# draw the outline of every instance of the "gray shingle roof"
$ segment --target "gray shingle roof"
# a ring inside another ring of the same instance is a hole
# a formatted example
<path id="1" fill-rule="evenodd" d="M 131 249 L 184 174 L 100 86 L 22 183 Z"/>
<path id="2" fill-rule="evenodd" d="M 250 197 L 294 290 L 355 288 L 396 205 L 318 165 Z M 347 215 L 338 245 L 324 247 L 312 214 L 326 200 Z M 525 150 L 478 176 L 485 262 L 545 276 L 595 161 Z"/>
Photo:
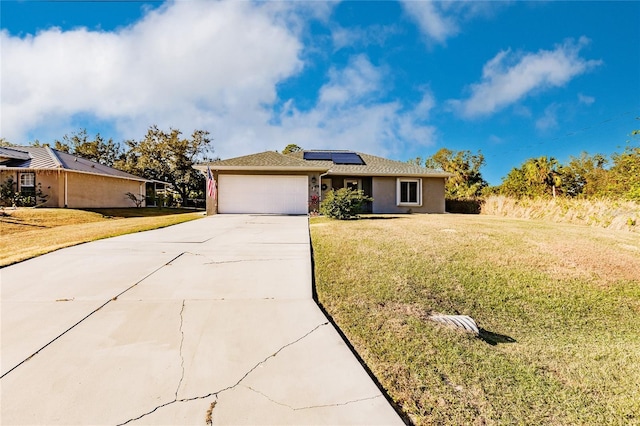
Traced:
<path id="1" fill-rule="evenodd" d="M 331 161 L 315 160 L 303 160 L 304 151 L 287 154 L 283 154 L 273 151 L 268 151 L 260 153 L 228 159 L 215 161 L 207 164 L 200 164 L 195 167 L 205 171 L 208 164 L 214 170 L 296 170 L 305 171 L 309 170 L 320 171 L 329 175 L 376 176 L 419 176 L 448 177 L 452 175 L 439 170 L 430 169 L 402 162 L 362 153 L 357 153 L 364 161 L 365 165 L 353 165 L 335 164 Z M 338 152 L 336 149 L 330 152 Z M 352 152 L 350 151 L 338 151 L 342 152 Z M 314 152 L 324 152 L 319 150 Z"/>
<path id="2" fill-rule="evenodd" d="M 324 171 L 323 165 L 312 164 L 307 161 L 273 151 L 264 152 L 245 156 L 222 160 L 196 165 L 195 167 L 202 170 L 206 170 L 207 164 L 213 170 L 296 170 L 305 171 L 320 170 Z"/>
<path id="3" fill-rule="evenodd" d="M 146 179 L 79 157 L 47 147 L 35 147 L 15 146 L 17 147 L 3 148 L 0 152 L 0 171 L 3 167 L 10 168 L 37 170 L 65 170 L 83 173 L 88 173 L 141 181 L 148 181 Z"/>
<path id="4" fill-rule="evenodd" d="M 17 146 L 2 149 L 4 155 L 0 155 L 0 166 L 3 166 L 15 168 L 36 169 L 43 169 L 58 168 L 58 163 L 53 159 L 51 155 L 45 147 L 29 147 Z"/>
<path id="5" fill-rule="evenodd" d="M 211 163 L 211 166 L 267 166 L 300 167 L 309 167 L 304 160 L 281 154 L 274 151 L 267 151 L 261 153 L 249 155 L 223 160 L 216 161 Z"/>
<path id="6" fill-rule="evenodd" d="M 422 176 L 447 177 L 452 175 L 440 170 L 431 169 L 418 166 L 403 162 L 388 159 L 368 154 L 357 152 L 364 162 L 364 165 L 353 165 L 335 164 L 331 161 L 313 160 L 302 160 L 308 163 L 316 164 L 327 168 L 329 175 L 349 175 L 372 176 L 392 176 L 396 175 L 417 176 Z M 288 155 L 302 159 L 304 154 L 303 152 L 296 152 Z M 323 152 L 318 150 L 313 152 Z"/>
<path id="7" fill-rule="evenodd" d="M 14 159 L 18 159 L 25 160 L 30 158 L 29 154 L 25 152 L 16 150 L 6 147 L 0 147 L 0 161 L 5 160 Z"/>

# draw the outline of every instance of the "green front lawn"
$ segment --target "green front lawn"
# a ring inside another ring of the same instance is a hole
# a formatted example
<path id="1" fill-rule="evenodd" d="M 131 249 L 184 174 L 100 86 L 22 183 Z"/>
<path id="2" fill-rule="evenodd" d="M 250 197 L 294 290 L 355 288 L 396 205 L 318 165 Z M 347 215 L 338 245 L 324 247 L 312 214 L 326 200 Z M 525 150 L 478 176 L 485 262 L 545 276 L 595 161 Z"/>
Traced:
<path id="1" fill-rule="evenodd" d="M 203 212 L 184 209 L 152 208 L 108 209 L 81 210 L 69 209 L 45 209 L 19 208 L 15 210 L 7 209 L 0 211 L 0 267 L 5 266 L 62 248 L 94 240 L 164 227 L 203 217 Z"/>
<path id="2" fill-rule="evenodd" d="M 485 216 L 439 215 L 409 215 L 405 216 L 375 216 L 355 221 L 334 221 L 322 218 L 311 219 L 318 301 L 328 311 L 393 400 L 415 424 L 640 424 L 640 235 L 630 232 Z M 427 320 L 431 313 L 471 315 L 483 330 L 480 338 Z"/>

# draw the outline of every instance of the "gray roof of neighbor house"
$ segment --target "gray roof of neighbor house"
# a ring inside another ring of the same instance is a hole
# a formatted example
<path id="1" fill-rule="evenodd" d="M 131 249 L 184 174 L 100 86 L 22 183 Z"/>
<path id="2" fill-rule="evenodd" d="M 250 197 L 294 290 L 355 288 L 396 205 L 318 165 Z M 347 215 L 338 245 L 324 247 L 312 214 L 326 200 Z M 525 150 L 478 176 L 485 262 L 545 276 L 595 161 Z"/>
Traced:
<path id="1" fill-rule="evenodd" d="M 213 170 L 231 171 L 266 170 L 276 171 L 281 170 L 318 171 L 331 175 L 374 176 L 410 176 L 451 177 L 450 173 L 439 170 L 430 169 L 402 162 L 357 152 L 364 164 L 336 164 L 331 160 L 304 160 L 305 153 L 355 153 L 351 151 L 331 150 L 307 150 L 288 154 L 283 154 L 272 151 L 217 161 L 206 164 L 200 164 L 195 167 L 201 170 L 206 170 L 207 164 Z"/>
<path id="2" fill-rule="evenodd" d="M 102 164 L 53 149 L 47 146 L 39 147 L 13 146 L 15 147 L 0 147 L 0 171 L 9 169 L 14 170 L 28 170 L 32 171 L 41 170 L 63 170 L 81 173 L 100 175 L 140 181 L 149 181 L 148 179 L 142 178 Z"/>

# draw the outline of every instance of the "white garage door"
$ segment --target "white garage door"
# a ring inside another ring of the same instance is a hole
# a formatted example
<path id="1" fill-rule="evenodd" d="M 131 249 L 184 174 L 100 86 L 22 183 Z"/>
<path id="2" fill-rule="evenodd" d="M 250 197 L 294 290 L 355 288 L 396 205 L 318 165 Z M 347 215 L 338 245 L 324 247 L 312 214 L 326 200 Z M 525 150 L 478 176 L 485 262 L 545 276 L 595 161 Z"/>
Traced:
<path id="1" fill-rule="evenodd" d="M 308 176 L 254 175 L 219 175 L 218 184 L 218 213 L 247 213 L 270 214 L 308 214 Z"/>

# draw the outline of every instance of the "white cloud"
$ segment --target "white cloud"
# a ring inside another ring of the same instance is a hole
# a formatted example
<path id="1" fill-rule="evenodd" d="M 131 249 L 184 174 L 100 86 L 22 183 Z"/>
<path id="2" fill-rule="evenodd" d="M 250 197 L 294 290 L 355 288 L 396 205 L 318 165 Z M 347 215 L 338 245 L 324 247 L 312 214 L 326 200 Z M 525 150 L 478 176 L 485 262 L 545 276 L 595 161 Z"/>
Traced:
<path id="1" fill-rule="evenodd" d="M 388 38 L 400 32 L 399 28 L 393 25 L 384 26 L 382 25 L 374 25 L 367 27 L 348 27 L 334 26 L 331 30 L 332 41 L 335 51 L 349 47 L 366 47 L 372 45 L 384 46 Z"/>
<path id="2" fill-rule="evenodd" d="M 428 38 L 440 43 L 444 42 L 448 38 L 459 33 L 459 26 L 454 16 L 447 16 L 440 3 L 435 3 L 431 1 L 419 1 L 403 0 L 402 3 L 409 16 L 416 21 L 420 29 Z"/>
<path id="3" fill-rule="evenodd" d="M 135 25 L 113 32 L 99 32 L 82 29 L 63 31 L 55 28 L 22 38 L 11 36 L 5 31 L 0 34 L 2 49 L 2 110 L 1 135 L 10 140 L 21 141 L 30 129 L 39 128 L 44 132 L 54 122 L 56 127 L 78 114 L 90 114 L 101 120 L 112 121 L 125 137 L 140 137 L 151 123 L 189 128 L 209 128 L 215 132 L 215 125 L 226 118 L 246 114 L 245 120 L 263 114 L 260 106 L 277 100 L 275 84 L 300 71 L 304 65 L 299 58 L 303 46 L 292 32 L 278 22 L 281 18 L 268 9 L 245 2 L 174 2 L 150 12 Z"/>
<path id="4" fill-rule="evenodd" d="M 376 94 L 376 89 L 380 88 L 382 75 L 379 69 L 375 68 L 364 55 L 359 55 L 351 59 L 349 66 L 342 70 L 337 71 L 334 67 L 329 71 L 330 81 L 321 88 L 320 93 L 320 103 L 330 103 L 339 104 L 359 102 L 365 98 Z"/>
<path id="5" fill-rule="evenodd" d="M 400 0 L 409 17 L 417 23 L 420 30 L 428 40 L 434 42 L 442 44 L 448 39 L 460 33 L 464 23 L 479 16 L 488 17 L 492 16 L 497 10 L 506 6 L 509 2 L 481 2 L 473 0 L 469 1 L 439 1 L 437 2 L 429 0 L 420 1 L 412 0 Z"/>
<path id="6" fill-rule="evenodd" d="M 488 137 L 488 141 L 493 145 L 499 145 L 503 143 L 504 141 L 504 139 L 503 138 L 493 134 L 492 134 Z"/>
<path id="7" fill-rule="evenodd" d="M 380 100 L 384 90 L 385 80 L 388 76 L 386 70 L 375 66 L 363 54 L 351 58 L 347 66 L 341 69 L 333 68 L 329 71 L 329 80 L 319 91 L 318 103 L 311 109 L 307 111 L 297 110 L 292 100 L 287 102 L 278 120 L 279 125 L 264 127 L 262 133 L 265 139 L 277 143 L 276 148 L 280 149 L 290 143 L 295 143 L 305 148 L 352 149 L 385 156 L 399 156 L 407 147 L 432 146 L 436 137 L 436 129 L 426 123 L 429 112 L 436 103 L 429 91 L 424 90 L 421 100 L 413 107 L 406 110 L 400 102 Z"/>
<path id="8" fill-rule="evenodd" d="M 374 66 L 365 55 L 353 56 L 346 66 L 329 70 L 325 84 L 317 91 L 317 104 L 300 111 L 293 100 L 287 100 L 279 113 L 274 114 L 274 106 L 280 104 L 276 86 L 299 73 L 304 68 L 303 21 L 311 14 L 318 20 L 327 15 L 324 7 L 312 8 L 311 12 L 297 3 L 256 3 L 232 2 L 172 2 L 148 13 L 134 25 L 111 32 L 77 29 L 66 31 L 54 28 L 24 37 L 11 36 L 7 31 L 0 33 L 2 80 L 0 135 L 15 143 L 26 143 L 34 137 L 46 143 L 84 126 L 82 119 L 113 129 L 114 133 L 101 132 L 103 137 L 119 140 L 141 138 L 152 123 L 167 130 L 170 126 L 189 134 L 193 129 L 209 130 L 214 141 L 215 154 L 223 158 L 266 150 L 281 149 L 291 142 L 309 148 L 334 148 L 355 149 L 380 155 L 400 155 L 407 146 L 423 146 L 433 144 L 437 130 L 426 122 L 435 102 L 429 91 L 424 90 L 421 100 L 411 107 L 400 101 L 385 99 L 388 70 Z M 96 132 L 89 123 L 88 133 Z"/>
<path id="9" fill-rule="evenodd" d="M 471 95 L 467 100 L 451 100 L 449 104 L 463 116 L 469 118 L 491 114 L 521 100 L 536 91 L 544 90 L 553 87 L 561 87 L 565 85 L 575 77 L 588 71 L 601 64 L 600 60 L 587 60 L 579 56 L 580 50 L 588 43 L 588 39 L 583 37 L 577 42 L 570 40 L 556 46 L 554 50 L 541 50 L 536 53 L 516 54 L 509 50 L 500 52 L 483 67 L 482 81 L 470 86 Z"/>
<path id="10" fill-rule="evenodd" d="M 538 130 L 544 131 L 558 127 L 558 120 L 557 118 L 559 107 L 560 106 L 554 103 L 547 107 L 544 112 L 543 116 L 538 119 L 535 124 Z"/>
<path id="11" fill-rule="evenodd" d="M 591 96 L 585 95 L 581 93 L 578 94 L 578 99 L 579 103 L 587 105 L 590 105 L 594 103 L 595 102 L 595 98 Z"/>

